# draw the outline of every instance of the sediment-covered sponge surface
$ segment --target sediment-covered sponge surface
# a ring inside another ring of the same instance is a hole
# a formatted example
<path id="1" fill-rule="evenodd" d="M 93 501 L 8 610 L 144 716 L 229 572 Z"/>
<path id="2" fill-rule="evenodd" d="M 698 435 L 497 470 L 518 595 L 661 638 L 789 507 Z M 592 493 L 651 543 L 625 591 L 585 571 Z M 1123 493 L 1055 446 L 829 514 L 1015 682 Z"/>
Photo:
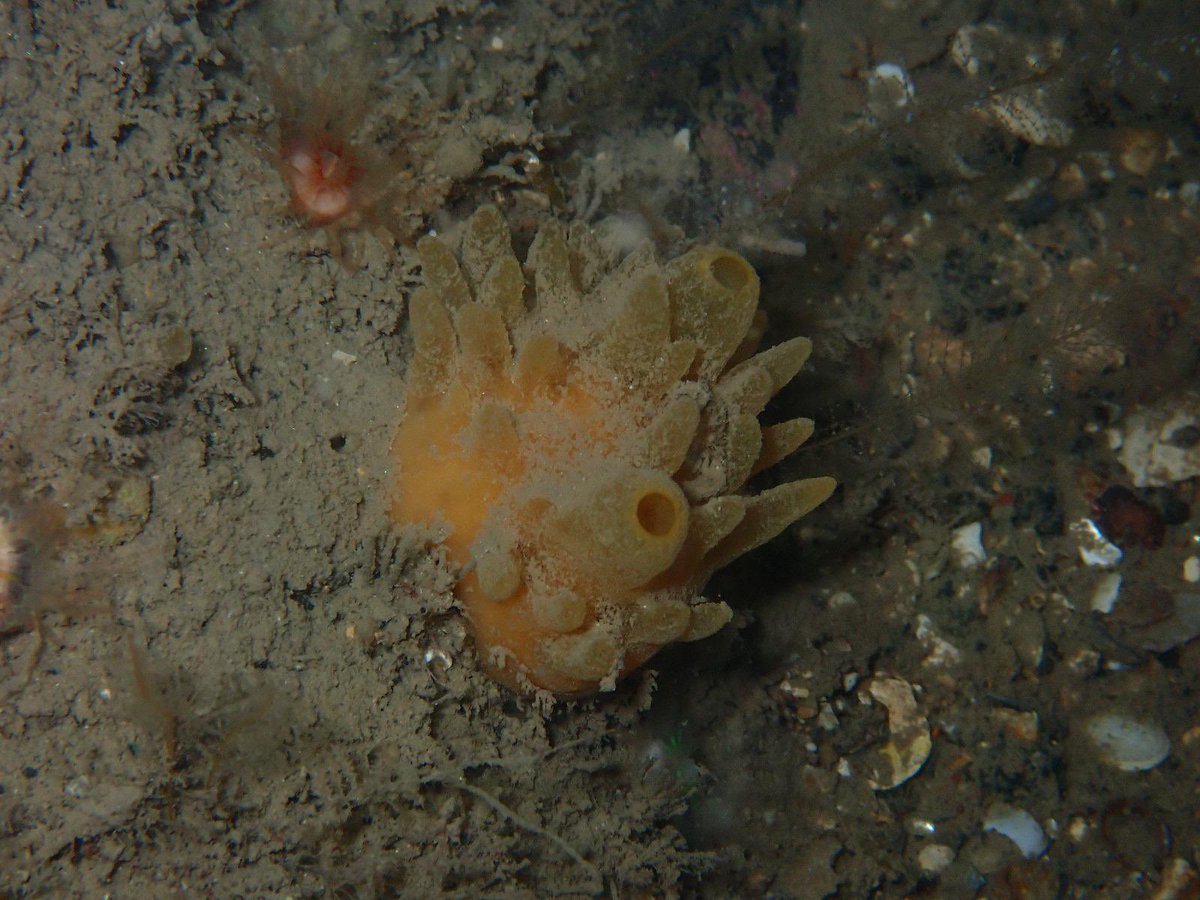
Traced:
<path id="1" fill-rule="evenodd" d="M 835 487 L 830 477 L 793 481 L 754 495 L 742 491 L 748 478 L 789 454 L 812 433 L 813 423 L 803 418 L 763 427 L 757 418 L 769 399 L 795 375 L 812 349 L 808 339 L 794 338 L 755 355 L 759 280 L 748 262 L 729 250 L 702 246 L 661 265 L 648 247 L 617 262 L 609 258 L 587 229 L 542 228 L 521 267 L 501 213 L 487 206 L 466 225 L 457 251 L 437 237 L 419 243 L 424 283 L 412 296 L 410 314 L 415 342 L 402 418 L 393 442 L 393 519 L 442 528 L 448 555 L 464 571 L 458 589 L 484 668 L 501 683 L 573 695 L 608 689 L 668 643 L 706 638 L 730 621 L 730 607 L 699 594 L 713 571 L 771 538 L 826 499 Z"/>

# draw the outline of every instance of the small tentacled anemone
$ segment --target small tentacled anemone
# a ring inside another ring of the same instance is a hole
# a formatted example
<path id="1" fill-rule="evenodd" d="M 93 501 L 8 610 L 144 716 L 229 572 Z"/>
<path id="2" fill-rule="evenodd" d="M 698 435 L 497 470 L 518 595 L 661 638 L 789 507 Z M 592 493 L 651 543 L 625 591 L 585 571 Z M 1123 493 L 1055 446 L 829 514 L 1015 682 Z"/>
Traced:
<path id="1" fill-rule="evenodd" d="M 369 231 L 387 248 L 398 238 L 401 184 L 409 175 L 408 158 L 400 148 L 389 154 L 353 139 L 365 122 L 371 109 L 367 92 L 376 79 L 360 72 L 354 78 L 341 78 L 332 70 L 319 80 L 303 77 L 293 67 L 271 74 L 272 94 L 275 109 L 274 140 L 266 156 L 279 173 L 289 193 L 288 214 L 305 229 L 325 231 L 332 255 L 347 268 L 357 268 L 357 258 L 345 240 L 351 232 Z"/>
<path id="2" fill-rule="evenodd" d="M 391 511 L 395 522 L 444 528 L 443 545 L 462 573 L 457 589 L 484 669 L 503 685 L 577 696 L 610 689 L 669 642 L 705 639 L 732 619 L 729 605 L 699 595 L 714 571 L 772 538 L 830 497 L 836 482 L 827 476 L 787 482 L 753 495 L 745 490 L 746 480 L 791 454 L 813 431 L 813 421 L 801 418 L 763 428 L 757 418 L 771 397 L 793 378 L 812 350 L 807 338 L 795 338 L 756 354 L 759 278 L 743 257 L 719 247 L 698 247 L 662 265 L 647 247 L 615 263 L 587 230 L 544 226 L 531 247 L 524 271 L 514 254 L 507 226 L 497 209 L 485 206 L 465 226 L 457 253 L 440 238 L 424 238 L 418 244 L 424 283 L 411 298 L 410 315 L 415 344 L 401 420 L 391 446 L 395 473 Z"/>

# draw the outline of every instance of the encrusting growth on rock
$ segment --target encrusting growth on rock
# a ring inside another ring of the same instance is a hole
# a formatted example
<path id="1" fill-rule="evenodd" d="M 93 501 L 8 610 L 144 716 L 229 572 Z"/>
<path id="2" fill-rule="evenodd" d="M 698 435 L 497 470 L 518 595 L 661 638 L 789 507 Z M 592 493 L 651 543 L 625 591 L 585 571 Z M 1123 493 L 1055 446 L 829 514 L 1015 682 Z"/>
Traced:
<path id="1" fill-rule="evenodd" d="M 829 497 L 836 483 L 828 476 L 789 482 L 757 494 L 742 493 L 747 479 L 793 452 L 814 430 L 808 418 L 762 427 L 757 418 L 770 398 L 792 379 L 812 350 L 809 340 L 798 337 L 754 355 L 759 281 L 752 267 L 735 252 L 702 246 L 661 265 L 647 247 L 613 265 L 589 231 L 548 225 L 537 234 L 524 269 L 513 254 L 508 227 L 497 209 L 485 206 L 466 224 L 458 253 L 437 237 L 419 242 L 424 284 L 412 295 L 410 312 L 415 344 L 403 414 L 391 448 L 395 469 L 391 514 L 397 523 L 448 527 L 442 543 L 463 573 L 458 589 L 484 668 L 498 681 L 516 689 L 533 686 L 569 696 L 607 690 L 669 643 L 707 638 L 731 620 L 730 607 L 699 595 L 714 570 L 769 540 Z"/>

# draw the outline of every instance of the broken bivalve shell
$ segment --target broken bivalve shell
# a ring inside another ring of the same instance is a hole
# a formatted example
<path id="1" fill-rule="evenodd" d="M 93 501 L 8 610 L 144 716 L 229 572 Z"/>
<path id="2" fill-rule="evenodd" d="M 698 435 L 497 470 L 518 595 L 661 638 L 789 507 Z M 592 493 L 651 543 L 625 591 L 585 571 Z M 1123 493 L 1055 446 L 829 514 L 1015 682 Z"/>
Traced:
<path id="1" fill-rule="evenodd" d="M 1018 848 L 1026 859 L 1034 859 L 1039 857 L 1048 849 L 1049 841 L 1043 829 L 1034 817 L 1025 810 L 1019 809 L 1002 802 L 997 802 L 990 805 L 983 824 L 983 830 L 998 833 L 1010 839 Z"/>
<path id="2" fill-rule="evenodd" d="M 1158 724 L 1142 722 L 1121 714 L 1109 713 L 1093 717 L 1086 722 L 1085 731 L 1098 750 L 1102 759 L 1110 765 L 1127 772 L 1148 771 L 1163 762 L 1170 754 L 1170 738 Z"/>

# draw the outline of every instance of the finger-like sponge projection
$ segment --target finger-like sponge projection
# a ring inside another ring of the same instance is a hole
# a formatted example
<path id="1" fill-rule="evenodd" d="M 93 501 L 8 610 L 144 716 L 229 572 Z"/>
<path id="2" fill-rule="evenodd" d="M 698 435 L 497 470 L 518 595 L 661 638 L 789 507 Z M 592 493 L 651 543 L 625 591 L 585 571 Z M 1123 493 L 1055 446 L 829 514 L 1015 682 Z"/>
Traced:
<path id="1" fill-rule="evenodd" d="M 827 476 L 785 483 L 756 495 L 743 492 L 746 479 L 793 452 L 814 430 L 807 418 L 761 427 L 757 415 L 807 360 L 811 342 L 799 337 L 756 354 L 758 277 L 743 257 L 718 247 L 700 247 L 661 265 L 648 248 L 613 263 L 588 231 L 546 225 L 536 237 L 523 269 L 514 255 L 507 226 L 497 209 L 485 206 L 467 223 L 457 251 L 436 237 L 419 243 L 424 283 L 412 296 L 410 314 L 415 344 L 401 421 L 392 443 L 394 520 L 441 527 L 448 555 L 463 571 L 457 590 L 485 669 L 502 684 L 574 695 L 606 690 L 669 643 L 707 638 L 731 620 L 730 607 L 699 595 L 714 570 L 767 541 L 829 497 L 836 484 Z"/>

